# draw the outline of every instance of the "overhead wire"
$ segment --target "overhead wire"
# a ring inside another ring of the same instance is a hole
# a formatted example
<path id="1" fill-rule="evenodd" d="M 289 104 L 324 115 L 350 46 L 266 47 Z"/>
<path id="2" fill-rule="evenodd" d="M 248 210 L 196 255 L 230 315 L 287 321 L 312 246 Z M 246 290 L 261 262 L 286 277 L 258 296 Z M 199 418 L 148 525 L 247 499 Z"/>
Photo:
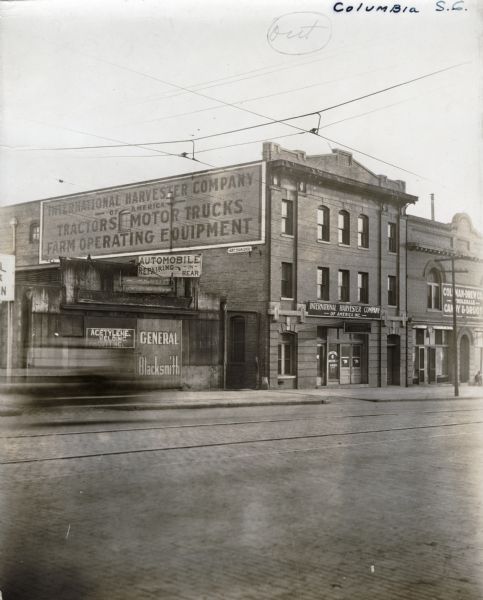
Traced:
<path id="1" fill-rule="evenodd" d="M 93 149 L 131 147 L 163 145 L 199 141 L 251 130 L 276 124 L 284 124 L 289 125 L 290 121 L 317 115 L 383 93 L 459 67 L 469 63 L 463 62 L 404 81 L 357 97 L 312 111 L 277 119 L 272 119 L 265 123 L 260 123 L 220 132 L 198 136 L 191 138 L 183 138 L 171 140 L 161 140 L 150 142 L 122 143 L 116 144 L 99 145 L 44 147 L 21 147 L 16 149 L 29 151 L 33 150 L 40 151 L 78 150 Z M 210 97 L 210 98 L 228 106 L 268 119 L 269 117 L 248 109 L 240 107 L 232 103 L 227 103 Z M 309 131 L 296 127 L 298 130 L 309 133 Z M 178 87 L 176 83 L 172 85 Z"/>

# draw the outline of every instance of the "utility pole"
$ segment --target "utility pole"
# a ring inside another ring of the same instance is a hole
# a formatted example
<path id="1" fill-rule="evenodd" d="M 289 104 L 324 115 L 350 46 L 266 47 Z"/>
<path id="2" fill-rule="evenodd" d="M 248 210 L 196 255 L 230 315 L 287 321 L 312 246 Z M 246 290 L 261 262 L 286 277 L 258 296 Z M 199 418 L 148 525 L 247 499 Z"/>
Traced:
<path id="1" fill-rule="evenodd" d="M 173 192 L 168 192 L 167 197 L 168 202 L 169 200 L 170 212 L 170 235 L 169 240 L 170 242 L 169 247 L 170 253 L 172 252 L 173 244 L 173 216 L 174 200 L 174 196 Z"/>
<path id="2" fill-rule="evenodd" d="M 455 267 L 454 256 L 451 259 L 452 285 L 452 290 L 453 334 L 453 341 L 454 363 L 454 396 L 457 397 L 459 396 L 459 384 L 458 361 L 458 352 L 457 329 L 457 318 L 456 303 L 455 280 Z"/>
<path id="3" fill-rule="evenodd" d="M 455 273 L 457 272 L 455 269 L 455 259 L 465 259 L 465 256 L 450 256 L 452 257 L 441 259 L 436 259 L 436 262 L 441 262 L 450 261 L 451 265 L 451 272 L 452 280 L 451 278 L 452 296 L 452 311 L 453 333 L 453 347 L 454 369 L 454 396 L 459 397 L 459 360 L 458 351 L 457 318 L 457 310 L 455 282 Z M 466 270 L 459 270 L 460 273 L 465 273 L 468 271 Z"/>

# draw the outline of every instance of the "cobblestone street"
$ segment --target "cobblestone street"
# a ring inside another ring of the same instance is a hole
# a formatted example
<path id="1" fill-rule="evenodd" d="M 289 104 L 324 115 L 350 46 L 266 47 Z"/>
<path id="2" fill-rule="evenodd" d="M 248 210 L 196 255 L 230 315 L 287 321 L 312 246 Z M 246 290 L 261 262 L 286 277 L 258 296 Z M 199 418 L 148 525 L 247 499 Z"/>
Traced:
<path id="1" fill-rule="evenodd" d="M 483 595 L 483 400 L 370 403 L 352 399 L 325 405 L 271 406 L 205 409 L 124 411 L 106 407 L 45 409 L 1 418 L 1 513 L 0 536 L 1 591 L 4 600 L 33 599 L 137 600 L 142 599 L 364 599 L 479 600 Z"/>

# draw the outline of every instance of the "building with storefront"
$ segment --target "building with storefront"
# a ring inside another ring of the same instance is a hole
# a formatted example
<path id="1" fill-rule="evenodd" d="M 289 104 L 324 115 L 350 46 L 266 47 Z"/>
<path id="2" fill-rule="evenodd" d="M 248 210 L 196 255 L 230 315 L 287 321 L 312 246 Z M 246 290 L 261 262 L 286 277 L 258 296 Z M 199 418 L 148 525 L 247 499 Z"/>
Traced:
<path id="1" fill-rule="evenodd" d="M 270 223 L 268 238 L 270 247 L 269 351 L 268 374 L 271 387 L 307 387 L 341 385 L 405 385 L 407 371 L 406 310 L 406 263 L 403 249 L 406 241 L 406 208 L 418 199 L 405 192 L 405 184 L 371 172 L 345 151 L 335 150 L 330 155 L 308 156 L 303 152 L 285 150 L 274 144 L 265 144 L 264 157 L 269 165 Z"/>
<path id="2" fill-rule="evenodd" d="M 261 161 L 4 207 L 0 211 L 0 254 L 16 254 L 16 300 L 0 306 L 0 332 L 5 349 L 0 367 L 12 375 L 32 377 L 77 369 L 117 370 L 134 379 L 155 382 L 162 387 L 209 388 L 307 388 L 346 385 L 410 385 L 415 381 L 414 354 L 417 325 L 423 325 L 421 313 L 409 328 L 407 278 L 421 278 L 420 288 L 426 290 L 426 268 L 409 272 L 407 239 L 417 219 L 407 216 L 406 209 L 418 199 L 406 193 L 404 182 L 372 173 L 344 150 L 314 157 L 265 142 Z"/>
<path id="3" fill-rule="evenodd" d="M 408 287 L 411 291 L 408 298 L 410 363 L 410 380 L 416 384 L 429 384 L 454 381 L 455 366 L 458 370 L 458 380 L 462 383 L 472 382 L 476 373 L 483 370 L 483 238 L 474 228 L 469 216 L 458 212 L 448 224 L 412 216 L 408 217 Z M 453 317 L 453 264 L 454 268 L 454 289 L 456 313 Z M 456 341 L 454 337 L 454 316 L 456 323 Z"/>

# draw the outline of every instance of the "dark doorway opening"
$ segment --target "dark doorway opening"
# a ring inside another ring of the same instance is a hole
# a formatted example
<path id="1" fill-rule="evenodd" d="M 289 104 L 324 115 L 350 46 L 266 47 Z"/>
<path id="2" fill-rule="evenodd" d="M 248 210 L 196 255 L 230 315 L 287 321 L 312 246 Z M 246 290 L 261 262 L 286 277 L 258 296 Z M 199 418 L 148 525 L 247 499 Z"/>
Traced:
<path id="1" fill-rule="evenodd" d="M 400 385 L 400 337 L 397 335 L 389 335 L 387 339 L 387 385 Z"/>
<path id="2" fill-rule="evenodd" d="M 468 383 L 470 376 L 470 348 L 469 339 L 467 335 L 463 335 L 460 340 L 460 364 L 459 368 L 460 374 L 460 383 Z"/>

